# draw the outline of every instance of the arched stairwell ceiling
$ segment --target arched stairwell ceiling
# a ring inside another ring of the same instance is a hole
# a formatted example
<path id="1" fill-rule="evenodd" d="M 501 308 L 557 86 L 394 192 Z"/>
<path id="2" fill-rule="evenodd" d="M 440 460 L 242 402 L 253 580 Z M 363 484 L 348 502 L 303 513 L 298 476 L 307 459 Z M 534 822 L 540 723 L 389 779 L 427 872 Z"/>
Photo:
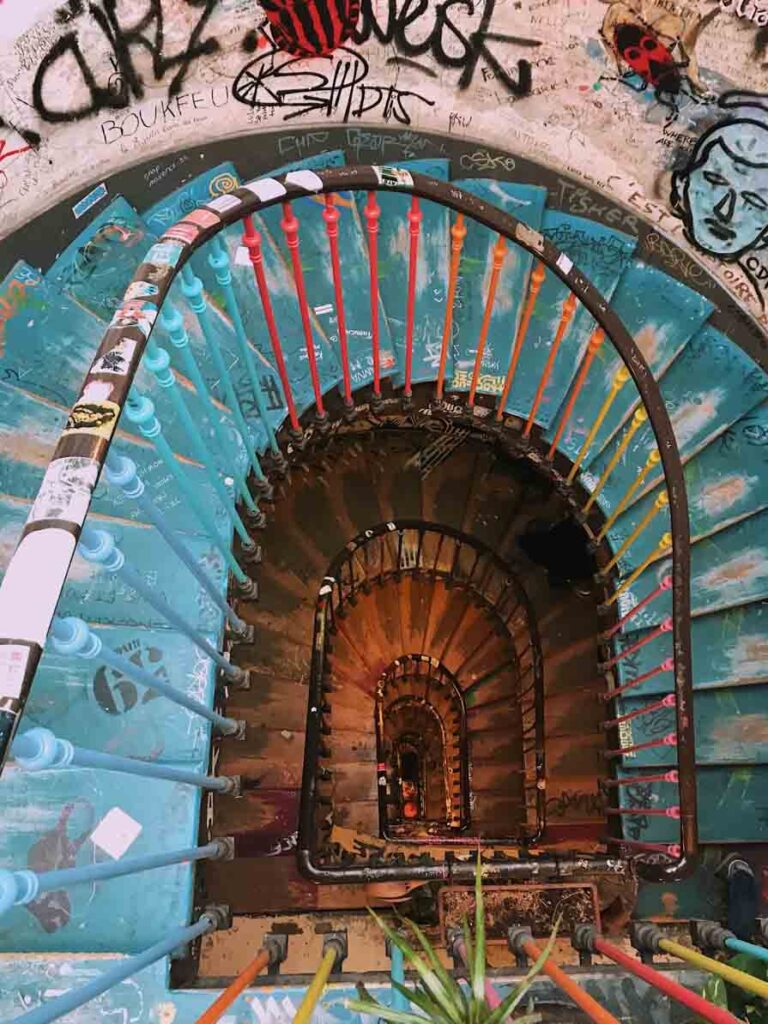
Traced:
<path id="1" fill-rule="evenodd" d="M 305 424 L 306 447 L 280 433 L 291 474 L 281 479 L 279 461 L 264 457 L 275 491 L 262 537 L 261 604 L 239 606 L 258 626 L 255 643 L 234 646 L 233 659 L 253 667 L 261 685 L 251 725 L 270 742 L 279 738 L 300 748 L 305 715 L 308 620 L 318 576 L 353 534 L 360 508 L 362 530 L 392 517 L 379 496 L 382 484 L 393 488 L 391 502 L 413 506 L 397 515 L 423 517 L 424 494 L 455 472 L 477 492 L 459 512 L 481 526 L 491 507 L 524 516 L 533 480 L 547 482 L 539 496 L 574 511 L 600 489 L 585 518 L 598 547 L 599 595 L 612 594 L 610 560 L 618 558 L 614 581 L 629 581 L 584 644 L 576 614 L 562 617 L 575 634 L 549 663 L 567 682 L 561 693 L 569 700 L 573 654 L 583 656 L 590 680 L 627 688 L 594 717 L 616 733 L 621 754 L 610 802 L 627 853 L 646 843 L 674 858 L 679 831 L 669 793 L 678 751 L 666 739 L 675 729 L 668 621 L 673 612 L 666 535 L 680 500 L 657 504 L 660 470 L 648 421 L 638 414 L 638 395 L 606 339 L 590 347 L 595 327 L 582 306 L 569 305 L 563 279 L 581 280 L 566 264 L 536 282 L 537 298 L 521 339 L 520 360 L 497 421 L 495 411 L 506 381 L 511 331 L 484 302 L 493 268 L 495 235 L 468 233 L 455 323 L 445 362 L 445 404 L 434 403 L 435 337 L 442 337 L 443 321 L 428 304 L 451 281 L 447 270 L 434 290 L 415 293 L 412 325 L 433 326 L 421 335 L 386 307 L 407 296 L 407 248 L 386 240 L 407 236 L 409 197 L 380 193 L 379 250 L 393 257 L 380 276 L 381 369 L 401 390 L 410 348 L 413 401 L 404 410 L 385 384 L 385 405 L 374 412 L 358 390 L 371 382 L 369 291 L 355 315 L 355 283 L 344 289 L 358 416 L 347 423 L 332 390 L 344 380 L 334 346 L 316 313 L 321 389 L 335 427 L 330 437 L 312 423 L 313 394 L 301 348 L 301 322 L 287 300 L 280 310 L 296 330 L 283 335 L 293 393 Z M 693 653 L 697 744 L 698 826 L 703 842 L 760 842 L 765 824 L 757 810 L 765 772 L 760 704 L 766 679 L 761 653 L 765 644 L 764 446 L 765 375 L 739 345 L 740 335 L 706 297 L 642 258 L 642 241 L 544 206 L 547 196 L 521 192 L 519 184 L 478 181 L 464 184 L 487 201 L 539 210 L 526 240 L 568 238 L 566 259 L 594 279 L 611 302 L 596 298 L 592 313 L 619 316 L 638 339 L 652 317 L 665 317 L 647 354 L 683 458 L 689 501 Z M 37 369 L 2 383 L 4 429 L 9 436 L 28 424 L 22 443 L 3 456 L 3 510 L 11 548 L 91 356 L 154 232 L 124 200 L 98 216 L 45 275 L 17 265 L 2 286 L 11 288 L 4 360 Z M 189 402 L 199 401 L 185 369 L 182 337 L 190 339 L 211 390 L 220 386 L 194 305 L 202 306 L 223 346 L 235 353 L 227 269 L 246 333 L 251 331 L 265 418 L 257 418 L 244 366 L 235 369 L 236 385 L 262 451 L 285 416 L 274 359 L 254 291 L 252 268 L 236 261 L 243 235 L 230 227 L 209 250 L 195 255 L 171 298 L 183 317 L 161 316 L 155 339 L 173 350 Z M 152 704 L 116 676 L 94 678 L 92 666 L 45 654 L 25 716 L 63 730 L 61 672 L 68 678 L 67 733 L 93 746 L 97 735 L 120 751 L 151 758 L 155 749 L 205 764 L 209 733 L 190 730 L 178 719 L 170 733 L 119 729 L 118 716 L 136 708 L 146 722 Z M 76 561 L 58 614 L 82 613 L 104 634 L 151 665 L 173 664 L 192 689 L 212 691 L 214 680 L 147 606 Z M 2 841 L 14 861 L 30 853 L 23 807 L 42 806 L 50 832 L 70 836 L 72 848 L 115 799 L 109 785 L 89 773 L 94 796 L 86 809 L 67 771 L 56 772 L 56 802 L 74 805 L 60 822 L 39 777 L 12 771 L 3 776 L 3 797 L 17 812 Z M 269 751 L 262 764 L 269 787 L 251 765 L 243 765 L 245 781 L 261 787 L 257 833 L 277 862 L 289 863 L 291 827 L 297 821 L 298 761 Z M 117 442 L 134 458 L 167 516 L 223 581 L 223 563 L 169 487 L 167 472 L 130 418 L 124 417 Z M 164 548 L 124 495 L 98 486 L 92 520 L 116 530 L 129 560 L 151 579 L 164 565 Z M 358 459 L 358 472 L 376 479 L 380 457 L 369 449 L 377 433 L 403 446 L 403 438 L 442 420 L 445 430 L 414 453 L 400 450 L 401 470 L 381 473 L 375 486 L 327 488 L 337 457 Z M 138 384 L 155 400 L 166 436 L 200 495 L 216 500 L 178 419 L 163 401 L 154 370 L 143 368 Z M 188 833 L 198 809 L 158 783 L 155 803 L 136 797 L 129 810 L 145 826 Z M 504 470 L 485 495 L 461 454 L 479 444 L 484 459 L 539 463 L 510 488 Z M 536 267 L 504 256 L 499 270 L 519 285 L 500 288 L 505 315 L 522 324 Z M 291 263 L 281 240 L 278 212 L 257 221 L 277 303 Z M 202 630 L 220 634 L 221 618 L 197 600 L 181 570 L 169 568 L 161 583 Z M 420 252 L 449 254 L 454 217 L 421 202 Z M 341 205 L 346 232 L 364 260 L 348 265 L 353 282 L 368 278 L 365 201 Z M 70 917 L 49 937 L 32 936 L 21 907 L 6 943 L 27 942 L 32 949 L 72 948 Z M 563 791 L 549 808 L 579 826 L 592 821 L 597 806 Z M 323 206 L 299 198 L 304 260 L 326 241 L 311 225 Z M 172 223 L 192 190 L 208 188 L 210 171 L 155 212 L 155 224 Z M 332 291 L 332 278 L 306 273 L 315 311 Z M 71 921 L 100 916 L 107 900 L 100 889 L 90 905 L 75 904 Z M 135 922 L 139 884 L 121 886 L 120 912 Z M 230 439 L 238 436 L 223 396 L 213 391 Z M 115 949 L 104 918 L 88 940 Z M 81 251 L 111 254 L 84 275 Z M 61 373 L 54 379 L 38 371 L 50 361 L 55 339 Z M 281 867 L 286 888 L 309 894 L 312 888 Z M 567 588 L 560 595 L 596 615 L 594 604 Z M 249 696 L 231 691 L 231 706 L 247 717 Z M 270 687 L 276 687 L 272 725 L 258 717 L 268 713 Z M 191 868 L 178 869 L 179 886 L 188 892 Z M 468 416 L 465 396 L 477 376 L 473 411 Z M 418 494 L 393 482 L 419 477 Z M 280 675 L 285 669 L 294 696 L 285 699 Z M 151 934 L 146 922 L 130 940 L 139 944 Z M 290 519 L 278 518 L 282 501 L 295 505 Z M 651 379 L 637 360 L 632 366 L 638 382 Z M 579 490 L 565 486 L 575 460 Z M 223 741 L 218 758 L 237 753 L 233 742 Z M 235 809 L 222 801 L 217 829 Z M 125 245 L 113 248 L 115 216 Z M 152 629 L 152 645 L 137 641 L 144 628 Z M 535 405 L 527 442 L 519 442 Z M 735 793 L 741 803 L 738 817 L 730 813 Z M 355 351 L 355 329 L 367 332 Z M 320 157 L 312 169 L 341 157 Z M 450 166 L 428 168 L 447 177 Z M 275 542 L 279 527 L 291 539 Z M 477 354 L 485 319 L 484 351 Z"/>

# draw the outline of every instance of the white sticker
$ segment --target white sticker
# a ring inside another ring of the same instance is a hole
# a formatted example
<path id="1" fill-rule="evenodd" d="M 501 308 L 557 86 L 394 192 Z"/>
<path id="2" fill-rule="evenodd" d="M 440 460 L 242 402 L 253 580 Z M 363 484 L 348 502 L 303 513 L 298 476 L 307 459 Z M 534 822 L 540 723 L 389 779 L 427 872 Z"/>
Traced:
<path id="1" fill-rule="evenodd" d="M 0 618 L 5 636 L 33 642 L 43 646 L 75 548 L 75 536 L 65 529 L 52 527 L 32 532 L 24 537 L 9 563 L 0 592 Z"/>
<path id="2" fill-rule="evenodd" d="M 413 187 L 413 180 L 411 174 L 406 170 L 399 168 L 388 166 L 374 166 L 373 169 L 380 184 L 387 186 L 398 186 Z"/>
<path id="3" fill-rule="evenodd" d="M 122 328 L 137 327 L 146 339 L 148 337 L 157 315 L 158 310 L 153 304 L 139 300 L 129 300 L 117 309 L 110 323 L 108 328 Z"/>
<path id="4" fill-rule="evenodd" d="M 571 259 L 564 254 L 562 254 L 557 258 L 556 265 L 562 272 L 562 273 L 567 275 L 573 267 L 573 263 Z"/>
<path id="5" fill-rule="evenodd" d="M 307 191 L 319 191 L 323 185 L 322 179 L 313 171 L 305 169 L 288 172 L 285 179 L 286 183 L 303 189 Z"/>
<path id="6" fill-rule="evenodd" d="M 116 860 L 122 857 L 142 832 L 142 825 L 118 807 L 113 807 L 104 817 L 91 834 L 90 838 L 94 845 Z"/>
<path id="7" fill-rule="evenodd" d="M 88 510 L 91 496 L 97 480 L 99 465 L 95 459 L 83 457 L 66 457 L 54 460 L 49 465 L 30 513 L 28 521 L 33 522 L 45 519 L 61 520 L 82 525 Z"/>
<path id="8" fill-rule="evenodd" d="M 333 312 L 333 305 L 329 303 L 324 305 L 314 307 L 314 313 L 319 316 Z"/>
<path id="9" fill-rule="evenodd" d="M 154 244 L 144 258 L 144 263 L 157 265 L 174 266 L 178 263 L 184 248 L 181 243 L 173 241 L 161 242 Z"/>
<path id="10" fill-rule="evenodd" d="M 272 178 L 262 178 L 246 184 L 242 187 L 249 190 L 261 200 L 266 201 L 286 195 L 286 189 L 281 183 Z"/>
<path id="11" fill-rule="evenodd" d="M 132 339 L 124 338 L 101 356 L 93 365 L 91 373 L 96 374 L 113 374 L 124 377 L 128 372 L 138 343 Z"/>
<path id="12" fill-rule="evenodd" d="M 243 245 L 237 248 L 234 261 L 235 265 L 240 266 L 251 266 L 250 255 L 249 249 Z"/>
<path id="13" fill-rule="evenodd" d="M 16 644 L 0 645 L 0 698 L 7 698 L 16 699 L 20 697 L 27 664 L 30 653 L 29 647 Z"/>
<path id="14" fill-rule="evenodd" d="M 207 207 L 218 212 L 224 212 L 233 208 L 241 204 L 242 200 L 236 196 L 231 194 L 223 194 L 214 199 L 206 204 Z"/>
<path id="15" fill-rule="evenodd" d="M 130 284 L 124 296 L 124 300 L 130 300 L 138 298 L 150 297 L 158 295 L 159 290 L 157 285 L 146 281 L 135 281 Z"/>

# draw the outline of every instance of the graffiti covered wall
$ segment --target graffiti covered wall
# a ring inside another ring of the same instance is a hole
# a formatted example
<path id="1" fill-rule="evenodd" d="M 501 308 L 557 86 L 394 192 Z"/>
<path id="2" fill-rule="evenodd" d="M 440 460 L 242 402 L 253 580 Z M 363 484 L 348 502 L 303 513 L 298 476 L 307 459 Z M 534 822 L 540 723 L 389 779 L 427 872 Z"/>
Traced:
<path id="1" fill-rule="evenodd" d="M 6 235 L 49 206 L 71 195 L 74 219 L 107 196 L 110 174 L 165 152 L 264 129 L 292 128 L 296 133 L 334 124 L 422 128 L 477 141 L 474 173 L 490 170 L 483 142 L 555 165 L 620 199 L 695 253 L 765 322 L 768 275 L 768 98 L 768 9 L 755 0 L 431 0 L 300 0 L 291 5 L 269 0 L 68 0 L 60 7 L 47 0 L 1 0 L 0 23 L 0 235 Z"/>

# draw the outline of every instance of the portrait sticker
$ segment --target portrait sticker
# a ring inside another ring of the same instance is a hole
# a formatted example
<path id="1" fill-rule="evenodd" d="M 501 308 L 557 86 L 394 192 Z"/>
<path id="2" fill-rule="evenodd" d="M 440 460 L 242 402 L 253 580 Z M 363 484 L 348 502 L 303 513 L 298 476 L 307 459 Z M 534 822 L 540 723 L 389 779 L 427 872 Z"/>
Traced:
<path id="1" fill-rule="evenodd" d="M 136 281 L 131 283 L 125 293 L 124 300 L 128 300 L 152 297 L 158 295 L 159 290 L 157 285 L 146 281 Z"/>
<path id="2" fill-rule="evenodd" d="M 36 522 L 42 520 L 63 520 L 71 523 L 82 524 L 88 511 L 93 490 L 98 477 L 99 465 L 95 459 L 83 457 L 66 457 L 53 460 L 49 465 L 30 513 L 28 522 Z"/>

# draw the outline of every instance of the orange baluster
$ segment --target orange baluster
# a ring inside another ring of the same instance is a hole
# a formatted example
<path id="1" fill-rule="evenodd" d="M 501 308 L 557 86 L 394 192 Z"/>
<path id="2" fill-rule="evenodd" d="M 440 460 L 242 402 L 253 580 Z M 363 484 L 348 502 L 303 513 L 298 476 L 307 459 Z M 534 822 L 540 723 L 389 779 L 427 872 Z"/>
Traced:
<path id="1" fill-rule="evenodd" d="M 496 419 L 501 420 L 520 356 L 524 339 L 529 327 L 531 317 L 537 301 L 537 297 L 546 275 L 546 271 L 542 263 L 537 262 L 532 273 L 528 295 L 516 337 L 504 386 L 497 406 Z"/>
<path id="2" fill-rule="evenodd" d="M 449 275 L 449 279 L 443 335 L 439 368 L 438 372 L 436 398 L 442 400 L 448 349 L 450 343 L 452 331 L 455 298 L 462 247 L 467 231 L 462 213 L 458 213 L 455 221 L 451 229 L 451 257 Z"/>
<path id="3" fill-rule="evenodd" d="M 565 428 L 571 417 L 576 402 L 583 387 L 591 365 L 605 338 L 605 332 L 598 326 L 590 337 L 584 359 L 572 389 L 571 393 L 550 447 L 546 455 L 546 460 L 551 460 L 564 432 Z"/>
<path id="4" fill-rule="evenodd" d="M 550 377 L 559 348 L 575 313 L 577 300 L 574 293 L 569 293 L 563 304 L 559 325 L 533 401 L 524 432 L 525 438 L 530 435 L 534 420 L 540 406 L 546 386 Z"/>
<path id="5" fill-rule="evenodd" d="M 506 240 L 500 234 L 493 248 L 492 270 L 475 360 L 468 400 L 470 408 L 474 405 L 475 396 L 495 298 L 499 278 L 506 252 Z"/>
<path id="6" fill-rule="evenodd" d="M 548 957 L 542 968 L 542 973 L 546 975 L 578 1006 L 597 1024 L 618 1024 L 617 1019 L 599 1004 L 578 985 Z M 535 962 L 542 953 L 535 944 L 529 940 L 521 943 L 522 948 L 530 959 Z"/>
<path id="7" fill-rule="evenodd" d="M 196 1024 L 215 1024 L 237 998 L 270 963 L 270 952 L 263 948 L 244 970 L 221 994 L 213 1003 L 198 1019 Z"/>

